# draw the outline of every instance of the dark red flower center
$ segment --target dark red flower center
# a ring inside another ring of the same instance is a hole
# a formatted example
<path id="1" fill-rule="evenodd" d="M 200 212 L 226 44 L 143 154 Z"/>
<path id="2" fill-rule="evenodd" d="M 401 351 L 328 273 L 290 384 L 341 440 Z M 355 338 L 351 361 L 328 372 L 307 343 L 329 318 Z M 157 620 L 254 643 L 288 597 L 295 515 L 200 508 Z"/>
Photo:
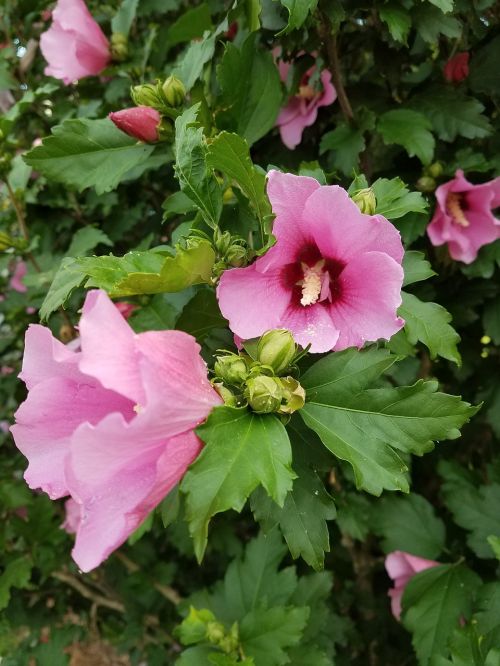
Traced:
<path id="1" fill-rule="evenodd" d="M 316 246 L 311 245 L 304 248 L 299 254 L 295 262 L 285 266 L 283 272 L 283 279 L 285 287 L 292 291 L 292 300 L 295 305 L 306 307 L 317 303 L 330 304 L 339 299 L 341 295 L 341 286 L 338 278 L 345 266 L 342 262 L 323 257 Z"/>

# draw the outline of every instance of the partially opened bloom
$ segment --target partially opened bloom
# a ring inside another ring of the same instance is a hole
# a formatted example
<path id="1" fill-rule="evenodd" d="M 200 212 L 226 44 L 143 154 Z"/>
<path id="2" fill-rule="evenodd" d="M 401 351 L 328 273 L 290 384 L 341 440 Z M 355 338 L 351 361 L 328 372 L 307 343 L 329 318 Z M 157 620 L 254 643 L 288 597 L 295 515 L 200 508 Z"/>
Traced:
<path id="1" fill-rule="evenodd" d="M 458 83 L 467 78 L 469 72 L 469 52 L 461 52 L 458 53 L 447 61 L 443 69 L 444 76 L 448 82 Z"/>
<path id="2" fill-rule="evenodd" d="M 393 551 L 386 557 L 385 566 L 388 576 L 394 581 L 394 587 L 389 590 L 388 594 L 391 599 L 391 609 L 395 618 L 399 620 L 401 615 L 401 602 L 405 587 L 411 578 L 416 574 L 427 569 L 440 565 L 439 562 L 418 557 L 402 551 Z"/>
<path id="3" fill-rule="evenodd" d="M 147 106 L 138 106 L 110 113 L 109 117 L 118 129 L 135 138 L 141 141 L 153 143 L 159 140 L 159 127 L 161 120 L 160 114 L 157 110 Z"/>
<path id="4" fill-rule="evenodd" d="M 340 186 L 320 186 L 316 179 L 270 171 L 267 190 L 276 217 L 273 228 L 276 244 L 262 257 L 246 268 L 237 268 L 223 272 L 217 292 L 221 311 L 229 321 L 231 330 L 243 340 L 256 337 L 273 328 L 287 328 L 301 346 L 311 345 L 311 352 L 325 352 L 333 349 L 340 350 L 353 346 L 361 347 L 366 341 L 374 341 L 380 338 L 388 339 L 405 324 L 395 313 L 401 302 L 403 248 L 398 230 L 381 215 L 364 215 Z"/>
<path id="5" fill-rule="evenodd" d="M 40 36 L 40 48 L 48 64 L 44 71 L 46 75 L 63 80 L 65 84 L 69 84 L 84 77 L 98 75 L 109 63 L 111 59 L 109 42 L 99 26 L 89 12 L 84 0 L 58 0 L 57 4 L 52 13 L 52 26 Z"/>
<path id="6" fill-rule="evenodd" d="M 76 529 L 76 541 L 72 554 L 80 569 L 88 571 L 99 565 L 112 551 L 119 547 L 181 478 L 200 450 L 200 442 L 193 430 L 221 400 L 207 379 L 206 366 L 199 354 L 199 346 L 191 335 L 178 331 L 157 331 L 135 334 L 106 294 L 96 290 L 87 294 L 79 327 L 81 349 L 71 350 L 54 338 L 48 328 L 34 324 L 28 328 L 21 376 L 29 391 L 27 399 L 18 409 L 12 432 L 17 446 L 30 462 L 24 476 L 31 488 L 42 488 L 53 500 L 70 495 L 68 525 Z"/>
<path id="7" fill-rule="evenodd" d="M 328 106 L 334 102 L 337 96 L 336 90 L 331 82 L 331 73 L 327 70 L 322 70 L 318 81 L 314 84 L 314 75 L 316 71 L 316 65 L 305 72 L 300 82 L 298 93 L 290 98 L 285 107 L 282 108 L 277 119 L 276 124 L 279 128 L 281 138 L 284 144 L 290 149 L 294 149 L 301 141 L 303 132 L 305 128 L 314 124 L 317 118 L 319 108 Z M 279 59 L 278 66 L 281 80 L 286 83 L 291 64 Z"/>
<path id="8" fill-rule="evenodd" d="M 447 244 L 450 255 L 454 259 L 468 264 L 474 261 L 480 248 L 500 238 L 500 219 L 496 218 L 492 211 L 500 205 L 500 177 L 486 183 L 475 185 L 469 182 L 464 176 L 463 171 L 457 170 L 455 177 L 437 188 L 436 193 L 437 206 L 430 224 L 427 228 L 427 232 L 432 244 L 436 246 Z"/>

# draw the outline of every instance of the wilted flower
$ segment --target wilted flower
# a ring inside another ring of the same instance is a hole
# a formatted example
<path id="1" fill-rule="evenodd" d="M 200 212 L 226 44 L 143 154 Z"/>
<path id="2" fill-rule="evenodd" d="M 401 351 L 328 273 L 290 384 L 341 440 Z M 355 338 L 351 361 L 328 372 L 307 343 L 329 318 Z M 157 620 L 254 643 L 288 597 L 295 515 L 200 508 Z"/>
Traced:
<path id="1" fill-rule="evenodd" d="M 31 488 L 41 488 L 53 499 L 69 496 L 79 507 L 79 520 L 75 520 L 75 506 L 70 504 L 72 518 L 67 524 L 77 525 L 73 557 L 82 571 L 90 571 L 120 546 L 181 478 L 200 450 L 200 443 L 193 429 L 205 420 L 212 408 L 223 402 L 207 380 L 205 364 L 199 354 L 200 347 L 190 335 L 180 331 L 157 331 L 135 334 L 104 292 L 95 290 L 87 294 L 79 327 L 81 350 L 73 351 L 54 338 L 47 327 L 31 325 L 27 332 L 21 377 L 28 388 L 28 397 L 18 410 L 12 431 L 16 444 L 30 462 L 24 476 Z"/>
<path id="2" fill-rule="evenodd" d="M 159 140 L 159 126 L 161 121 L 161 117 L 158 111 L 150 107 L 144 106 L 139 106 L 121 110 L 117 112 L 111 112 L 108 116 L 111 120 L 120 130 L 133 137 L 141 141 L 146 142 L 153 143 Z"/>
<path id="3" fill-rule="evenodd" d="M 432 220 L 427 228 L 427 232 L 432 244 L 436 246 L 447 244 L 450 255 L 454 259 L 468 264 L 474 261 L 480 248 L 500 238 L 500 220 L 494 216 L 492 210 L 500 205 L 500 176 L 488 182 L 477 185 L 470 183 L 464 176 L 463 171 L 457 170 L 455 177 L 437 188 L 435 193 L 437 204 Z"/>
<path id="4" fill-rule="evenodd" d="M 447 61 L 443 69 L 444 76 L 448 82 L 458 83 L 464 80 L 469 74 L 469 52 L 461 52 L 458 53 Z"/>
<path id="5" fill-rule="evenodd" d="M 277 242 L 265 255 L 246 268 L 237 268 L 225 271 L 221 277 L 217 293 L 222 314 L 229 320 L 231 330 L 242 339 L 254 338 L 273 328 L 286 328 L 292 333 L 295 341 L 304 347 L 311 343 L 311 352 L 339 350 L 352 346 L 361 347 L 367 340 L 388 339 L 405 324 L 395 313 L 401 302 L 403 248 L 398 230 L 381 215 L 368 216 L 360 212 L 345 190 L 338 186 L 320 186 L 316 179 L 270 171 L 267 190 L 276 218 L 272 229 Z"/>
<path id="6" fill-rule="evenodd" d="M 439 562 L 418 557 L 402 551 L 393 551 L 386 557 L 385 566 L 388 575 L 394 582 L 394 587 L 389 590 L 388 594 L 391 599 L 391 609 L 395 618 L 399 620 L 401 615 L 401 602 L 405 587 L 411 578 L 416 574 L 432 567 L 439 566 Z"/>
<path id="7" fill-rule="evenodd" d="M 48 64 L 45 70 L 45 74 L 63 80 L 65 84 L 69 84 L 84 77 L 97 75 L 110 63 L 110 43 L 88 10 L 84 0 L 59 0 L 52 14 L 53 21 L 50 28 L 40 36 L 40 48 Z"/>
<path id="8" fill-rule="evenodd" d="M 336 90 L 331 82 L 331 73 L 327 70 L 323 70 L 320 75 L 318 83 L 313 83 L 316 66 L 313 66 L 304 73 L 300 82 L 298 93 L 290 98 L 286 106 L 282 108 L 276 122 L 283 142 L 289 149 L 293 149 L 301 142 L 303 130 L 307 127 L 313 125 L 316 121 L 319 107 L 328 106 L 334 102 L 337 96 Z M 286 82 L 291 64 L 280 59 L 278 65 L 281 81 Z"/>

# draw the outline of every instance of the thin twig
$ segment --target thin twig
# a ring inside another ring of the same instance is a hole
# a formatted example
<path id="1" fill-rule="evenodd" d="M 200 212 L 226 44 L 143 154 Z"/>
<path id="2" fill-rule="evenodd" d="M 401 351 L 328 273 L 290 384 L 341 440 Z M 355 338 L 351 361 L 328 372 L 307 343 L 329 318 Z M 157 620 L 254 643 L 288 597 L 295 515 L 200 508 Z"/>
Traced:
<path id="1" fill-rule="evenodd" d="M 125 612 L 125 605 L 120 601 L 109 599 L 101 595 L 95 593 L 91 590 L 75 576 L 69 573 L 62 571 L 54 571 L 51 575 L 58 580 L 65 583 L 77 591 L 85 598 L 93 602 L 93 604 L 111 609 L 121 613 Z"/>
<path id="2" fill-rule="evenodd" d="M 176 590 L 170 586 L 164 585 L 154 580 L 151 585 L 164 597 L 176 606 L 181 602 L 182 598 Z M 140 567 L 121 552 L 118 552 L 114 554 L 123 564 L 129 573 L 134 573 L 140 570 Z"/>

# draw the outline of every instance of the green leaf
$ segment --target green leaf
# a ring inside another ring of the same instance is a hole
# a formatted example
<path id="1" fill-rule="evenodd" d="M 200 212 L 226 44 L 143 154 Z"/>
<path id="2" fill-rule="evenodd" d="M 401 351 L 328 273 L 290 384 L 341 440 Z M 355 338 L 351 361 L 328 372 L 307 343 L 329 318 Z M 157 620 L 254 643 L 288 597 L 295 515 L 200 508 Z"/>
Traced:
<path id="1" fill-rule="evenodd" d="M 236 134 L 222 132 L 211 141 L 208 148 L 207 163 L 211 168 L 221 171 L 236 183 L 251 203 L 261 224 L 263 224 L 264 218 L 271 213 L 271 208 L 265 192 L 266 179 L 264 174 L 255 168 L 251 160 L 248 144 L 245 140 Z"/>
<path id="2" fill-rule="evenodd" d="M 475 92 L 498 96 L 500 89 L 500 69 L 497 64 L 500 60 L 500 35 L 498 35 L 484 46 L 475 51 L 470 63 L 470 70 L 467 82 L 471 90 Z"/>
<path id="3" fill-rule="evenodd" d="M 436 517 L 433 507 L 423 496 L 413 493 L 406 497 L 390 496 L 384 497 L 374 505 L 372 513 L 372 523 L 373 531 L 382 538 L 382 548 L 386 554 L 397 549 L 421 557 L 429 559 L 436 559 L 442 552 L 445 546 L 445 527 L 443 521 Z"/>
<path id="4" fill-rule="evenodd" d="M 123 0 L 119 9 L 111 21 L 111 25 L 113 33 L 120 33 L 126 36 L 128 35 L 132 24 L 135 18 L 136 13 L 139 0 Z"/>
<path id="5" fill-rule="evenodd" d="M 311 566 L 318 571 L 324 567 L 324 553 L 330 550 L 328 529 L 326 521 L 335 518 L 336 514 L 335 505 L 332 498 L 326 491 L 323 484 L 317 474 L 306 467 L 294 464 L 295 469 L 298 473 L 298 478 L 294 480 L 293 488 L 286 497 L 282 509 L 259 487 L 251 497 L 251 505 L 254 516 L 261 524 L 266 531 L 278 524 L 294 560 L 300 556 Z"/>
<path id="6" fill-rule="evenodd" d="M 460 337 L 453 327 L 449 324 L 452 318 L 448 311 L 440 305 L 435 303 L 422 301 L 412 294 L 402 292 L 403 301 L 397 313 L 405 320 L 404 330 L 409 341 L 413 346 L 420 341 L 428 347 L 431 357 L 441 356 L 460 365 L 461 357 L 456 345 L 460 342 Z"/>
<path id="7" fill-rule="evenodd" d="M 23 589 L 28 587 L 31 575 L 33 564 L 28 556 L 21 556 L 7 563 L 3 572 L 0 576 L 0 609 L 6 608 L 9 603 L 11 595 L 11 588 Z"/>
<path id="8" fill-rule="evenodd" d="M 116 128 L 109 119 L 96 120 L 82 119 L 70 119 L 53 128 L 53 134 L 43 140 L 43 145 L 34 148 L 25 155 L 25 161 L 36 170 L 52 180 L 76 187 L 80 191 L 93 186 L 100 195 L 115 188 L 131 169 L 145 162 L 154 150 L 154 146 L 138 142 Z"/>
<path id="9" fill-rule="evenodd" d="M 482 114 L 484 107 L 477 99 L 466 96 L 459 90 L 451 86 L 442 86 L 429 89 L 425 94 L 419 95 L 412 100 L 411 104 L 415 107 L 429 119 L 435 132 L 441 140 L 450 142 L 455 141 L 458 135 L 469 139 L 484 138 L 492 133 L 492 127 L 487 117 Z"/>
<path id="10" fill-rule="evenodd" d="M 379 118 L 377 126 L 378 131 L 382 136 L 385 144 L 391 144 L 395 143 L 404 147 L 410 156 L 417 156 L 423 164 L 429 164 L 433 157 L 435 145 L 434 138 L 429 130 L 431 125 L 426 116 L 419 112 L 407 109 L 395 109 L 384 113 Z"/>
<path id="11" fill-rule="evenodd" d="M 74 290 L 82 284 L 85 278 L 85 273 L 79 265 L 77 260 L 71 257 L 67 257 L 62 260 L 39 311 L 40 321 L 46 321 L 51 314 L 66 302 Z"/>
<path id="12" fill-rule="evenodd" d="M 445 461 L 441 461 L 438 466 L 438 471 L 445 481 L 441 486 L 441 494 L 447 507 L 453 515 L 455 523 L 469 532 L 467 536 L 467 543 L 477 556 L 484 559 L 493 559 L 495 555 L 488 541 L 488 536 L 500 536 L 500 484 L 496 483 L 478 486 L 465 477 L 459 474 L 460 468 L 456 464 Z"/>
<path id="13" fill-rule="evenodd" d="M 77 230 L 73 237 L 69 248 L 67 252 L 67 256 L 76 257 L 84 255 L 94 249 L 97 245 L 101 244 L 109 246 L 113 246 L 113 243 L 109 237 L 100 229 L 91 226 L 87 226 Z"/>
<path id="14" fill-rule="evenodd" d="M 476 600 L 474 616 L 473 620 L 477 625 L 479 631 L 488 647 L 500 647 L 500 582 L 492 582 L 484 585 L 479 589 Z"/>
<path id="15" fill-rule="evenodd" d="M 309 14 L 313 12 L 316 8 L 319 0 L 280 0 L 282 6 L 288 10 L 288 22 L 285 28 L 279 33 L 280 35 L 288 33 L 295 29 L 297 29 L 301 27 L 307 18 Z"/>
<path id="16" fill-rule="evenodd" d="M 437 42 L 441 34 L 451 39 L 460 37 L 462 30 L 462 25 L 458 19 L 453 16 L 447 16 L 438 8 L 423 2 L 417 4 L 412 12 L 412 16 L 417 32 L 424 41 L 433 44 Z"/>
<path id="17" fill-rule="evenodd" d="M 452 11 L 453 10 L 454 0 L 429 0 L 429 2 L 438 8 L 444 13 L 447 13 Z"/>
<path id="18" fill-rule="evenodd" d="M 382 5 L 378 10 L 381 20 L 386 24 L 393 39 L 402 43 L 406 43 L 411 26 L 411 17 L 407 10 L 402 6 L 394 2 L 389 2 L 389 3 Z"/>
<path id="19" fill-rule="evenodd" d="M 254 414 L 245 409 L 236 409 L 222 406 L 215 409 L 204 424 L 197 429 L 197 433 L 206 445 L 184 478 L 180 489 L 186 494 L 186 515 L 194 542 L 196 556 L 200 561 L 206 548 L 208 524 L 213 515 L 231 509 L 240 512 L 249 494 L 261 483 L 267 492 L 281 507 L 284 503 L 287 492 L 291 490 L 294 474 L 291 468 L 291 447 L 285 428 L 275 416 Z"/>
<path id="20" fill-rule="evenodd" d="M 405 588 L 402 601 L 403 611 L 402 621 L 404 625 L 413 635 L 413 644 L 421 666 L 427 666 L 432 657 L 445 653 L 448 640 L 453 631 L 458 625 L 461 617 L 468 618 L 470 613 L 473 593 L 480 584 L 480 578 L 463 564 L 449 564 L 428 569 L 412 577 Z"/>
<path id="21" fill-rule="evenodd" d="M 366 496 L 356 492 L 346 493 L 337 500 L 338 507 L 337 512 L 337 523 L 342 534 L 346 534 L 352 538 L 362 541 L 367 537 L 371 530 L 371 505 Z"/>
<path id="22" fill-rule="evenodd" d="M 425 255 L 423 253 L 415 251 L 406 251 L 404 255 L 402 263 L 404 271 L 404 277 L 403 286 L 405 286 L 428 279 L 436 274 L 429 262 L 425 259 Z"/>
<path id="23" fill-rule="evenodd" d="M 496 266 L 500 267 L 500 240 L 497 240 L 479 249 L 478 256 L 474 262 L 468 265 L 461 265 L 461 270 L 467 277 L 481 277 L 487 279 L 493 276 Z"/>
<path id="24" fill-rule="evenodd" d="M 359 154 L 365 149 L 365 141 L 361 130 L 345 124 L 340 124 L 333 130 L 323 135 L 320 144 L 320 155 L 331 150 L 330 157 L 333 167 L 348 176 L 352 175 L 353 171 L 358 167 L 359 161 Z"/>
<path id="25" fill-rule="evenodd" d="M 150 330 L 164 330 L 173 329 L 179 313 L 177 309 L 170 303 L 165 294 L 156 294 L 147 305 L 143 305 L 131 315 L 129 322 L 135 332 L 144 332 Z"/>
<path id="26" fill-rule="evenodd" d="M 371 186 L 376 196 L 376 213 L 384 216 L 390 220 L 398 219 L 409 213 L 422 213 L 426 211 L 428 205 L 421 193 L 415 192 L 410 192 L 400 178 L 396 177 L 391 179 L 381 178 L 377 179 Z"/>
<path id="27" fill-rule="evenodd" d="M 191 334 L 200 342 L 215 329 L 219 328 L 223 328 L 227 326 L 227 322 L 220 312 L 217 299 L 213 290 L 207 289 L 202 289 L 196 293 L 194 297 L 186 304 L 177 322 L 177 328 Z"/>
<path id="28" fill-rule="evenodd" d="M 176 75 L 183 83 L 187 91 L 190 91 L 203 72 L 204 67 L 208 61 L 212 59 L 214 54 L 216 41 L 221 33 L 227 30 L 228 24 L 226 18 L 211 35 L 205 34 L 201 41 L 193 41 L 184 52 L 180 55 L 176 65 L 173 69 L 172 74 Z"/>
<path id="29" fill-rule="evenodd" d="M 183 42 L 188 42 L 194 39 L 202 38 L 205 32 L 212 30 L 213 26 L 209 7 L 205 2 L 196 7 L 189 9 L 180 15 L 178 19 L 169 26 L 165 36 L 169 48 Z"/>
<path id="30" fill-rule="evenodd" d="M 350 349 L 332 354 L 315 363 L 302 377 L 301 382 L 307 392 L 307 401 L 300 413 L 306 424 L 319 435 L 325 446 L 338 457 L 351 463 L 357 486 L 377 495 L 384 489 L 408 491 L 407 466 L 395 450 L 422 455 L 433 448 L 433 440 L 452 439 L 459 437 L 459 429 L 477 410 L 456 397 L 437 392 L 437 381 L 420 381 L 409 387 L 370 389 L 370 385 L 395 362 L 395 357 L 383 350 L 369 349 L 361 352 Z"/>
<path id="31" fill-rule="evenodd" d="M 483 321 L 484 331 L 486 335 L 490 336 L 496 345 L 500 345 L 500 296 L 497 296 L 495 299 L 488 301 L 485 305 L 483 313 Z"/>
<path id="32" fill-rule="evenodd" d="M 213 228 L 217 227 L 222 209 L 222 194 L 221 189 L 214 176 L 208 168 L 206 163 L 207 149 L 202 127 L 194 127 L 200 104 L 198 103 L 185 111 L 175 122 L 176 135 L 175 142 L 175 172 L 180 184 L 182 192 L 189 197 L 200 211 L 208 225 Z"/>
<path id="33" fill-rule="evenodd" d="M 227 44 L 221 63 L 216 71 L 222 90 L 222 105 L 227 108 L 220 116 L 220 120 L 226 129 L 232 130 L 245 139 L 251 145 L 266 134 L 273 127 L 281 106 L 282 99 L 281 86 L 278 70 L 270 52 L 259 49 L 256 45 L 257 33 L 253 32 L 245 41 L 239 51 L 233 43 Z"/>
<path id="34" fill-rule="evenodd" d="M 260 666 L 278 666 L 289 663 L 286 649 L 300 642 L 309 614 L 309 608 L 305 607 L 301 608 L 293 608 L 279 607 L 254 610 L 247 614 L 240 623 L 240 638 L 245 654 L 254 657 L 256 663 Z"/>

